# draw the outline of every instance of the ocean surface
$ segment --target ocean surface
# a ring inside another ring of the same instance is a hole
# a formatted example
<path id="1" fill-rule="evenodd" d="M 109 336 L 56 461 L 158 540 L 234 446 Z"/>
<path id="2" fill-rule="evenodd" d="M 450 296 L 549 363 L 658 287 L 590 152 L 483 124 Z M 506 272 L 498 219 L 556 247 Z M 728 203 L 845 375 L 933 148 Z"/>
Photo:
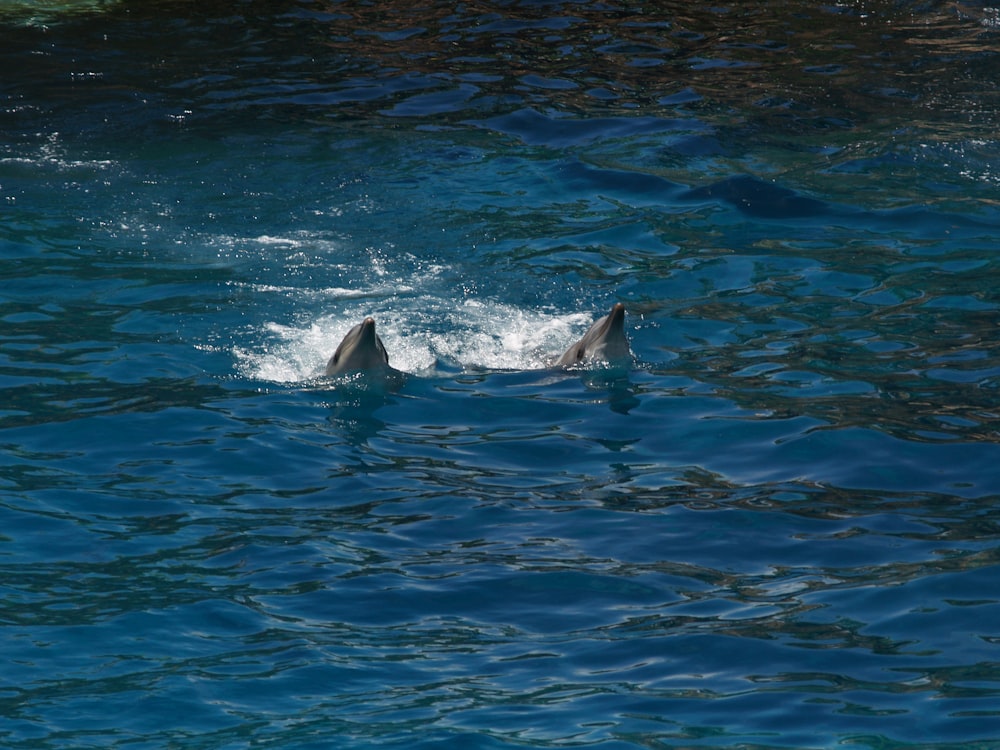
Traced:
<path id="1" fill-rule="evenodd" d="M 0 2 L 0 747 L 11 749 L 599 748 L 605 750 L 688 748 L 1000 748 L 1000 11 L 974 2 L 771 3 L 211 1 Z M 627 367 L 552 368 L 551 361 L 621 300 L 634 359 Z M 346 331 L 371 314 L 401 380 L 322 377 L 325 363 Z"/>

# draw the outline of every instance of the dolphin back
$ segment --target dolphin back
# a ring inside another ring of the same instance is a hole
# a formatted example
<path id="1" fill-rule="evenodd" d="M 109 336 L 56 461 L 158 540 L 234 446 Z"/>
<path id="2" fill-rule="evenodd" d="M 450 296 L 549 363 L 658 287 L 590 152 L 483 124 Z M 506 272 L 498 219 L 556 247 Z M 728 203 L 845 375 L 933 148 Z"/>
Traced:
<path id="1" fill-rule="evenodd" d="M 616 303 L 608 314 L 597 320 L 580 340 L 567 349 L 557 362 L 557 366 L 566 367 L 592 362 L 603 362 L 614 363 L 626 360 L 632 355 L 624 326 L 625 307 L 620 303 Z"/>
<path id="2" fill-rule="evenodd" d="M 382 341 L 375 331 L 375 321 L 369 317 L 355 326 L 347 333 L 326 365 L 325 375 L 330 376 L 353 371 L 386 371 L 392 369 L 389 364 L 387 352 Z"/>

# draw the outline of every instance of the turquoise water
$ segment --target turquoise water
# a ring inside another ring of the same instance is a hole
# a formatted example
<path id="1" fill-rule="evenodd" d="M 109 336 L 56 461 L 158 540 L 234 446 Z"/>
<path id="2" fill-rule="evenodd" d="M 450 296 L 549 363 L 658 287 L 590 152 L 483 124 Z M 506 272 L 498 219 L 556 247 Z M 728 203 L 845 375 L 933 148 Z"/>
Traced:
<path id="1" fill-rule="evenodd" d="M 963 3 L 628 5 L 562 2 L 411 5 L 293 2 L 8 5 L 0 31 L 0 627 L 0 745 L 6 748 L 830 748 L 994 748 L 1000 740 L 1000 446 L 998 42 L 996 10 Z M 392 364 L 409 375 L 397 386 L 318 377 L 341 336 L 366 315 L 375 316 Z M 628 370 L 555 371 L 546 365 L 620 299 L 636 360 Z"/>

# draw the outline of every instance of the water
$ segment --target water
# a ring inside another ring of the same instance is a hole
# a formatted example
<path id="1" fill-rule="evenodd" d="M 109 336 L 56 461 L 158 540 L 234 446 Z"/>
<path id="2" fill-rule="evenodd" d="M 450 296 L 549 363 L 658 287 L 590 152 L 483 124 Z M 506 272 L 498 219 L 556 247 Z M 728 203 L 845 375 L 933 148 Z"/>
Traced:
<path id="1" fill-rule="evenodd" d="M 997 12 L 968 3 L 609 6 L 574 2 L 395 6 L 289 0 L 276 3 L 5 3 L 0 36 L 0 255 L 0 624 L 0 745 L 12 748 L 404 748 L 993 747 L 1000 739 L 998 304 Z M 635 362 L 629 370 L 554 371 L 546 365 L 619 299 L 625 303 Z M 330 382 L 319 375 L 344 331 L 371 314 L 405 383 Z"/>

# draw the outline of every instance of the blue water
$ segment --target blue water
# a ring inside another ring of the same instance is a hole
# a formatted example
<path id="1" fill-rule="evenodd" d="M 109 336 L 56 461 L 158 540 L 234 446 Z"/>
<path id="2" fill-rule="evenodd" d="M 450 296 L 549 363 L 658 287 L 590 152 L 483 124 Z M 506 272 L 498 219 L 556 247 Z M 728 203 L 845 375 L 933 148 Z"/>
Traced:
<path id="1" fill-rule="evenodd" d="M 0 746 L 7 748 L 791 748 L 966 748 L 1000 744 L 1000 167 L 997 11 L 969 3 L 614 5 L 579 2 L 511 2 L 426 5 L 285 0 L 281 2 L 0 4 Z M 635 363 L 626 370 L 556 371 L 546 365 L 616 301 L 624 301 Z M 370 314 L 405 382 L 331 381 L 319 376 L 344 332 Z"/>

